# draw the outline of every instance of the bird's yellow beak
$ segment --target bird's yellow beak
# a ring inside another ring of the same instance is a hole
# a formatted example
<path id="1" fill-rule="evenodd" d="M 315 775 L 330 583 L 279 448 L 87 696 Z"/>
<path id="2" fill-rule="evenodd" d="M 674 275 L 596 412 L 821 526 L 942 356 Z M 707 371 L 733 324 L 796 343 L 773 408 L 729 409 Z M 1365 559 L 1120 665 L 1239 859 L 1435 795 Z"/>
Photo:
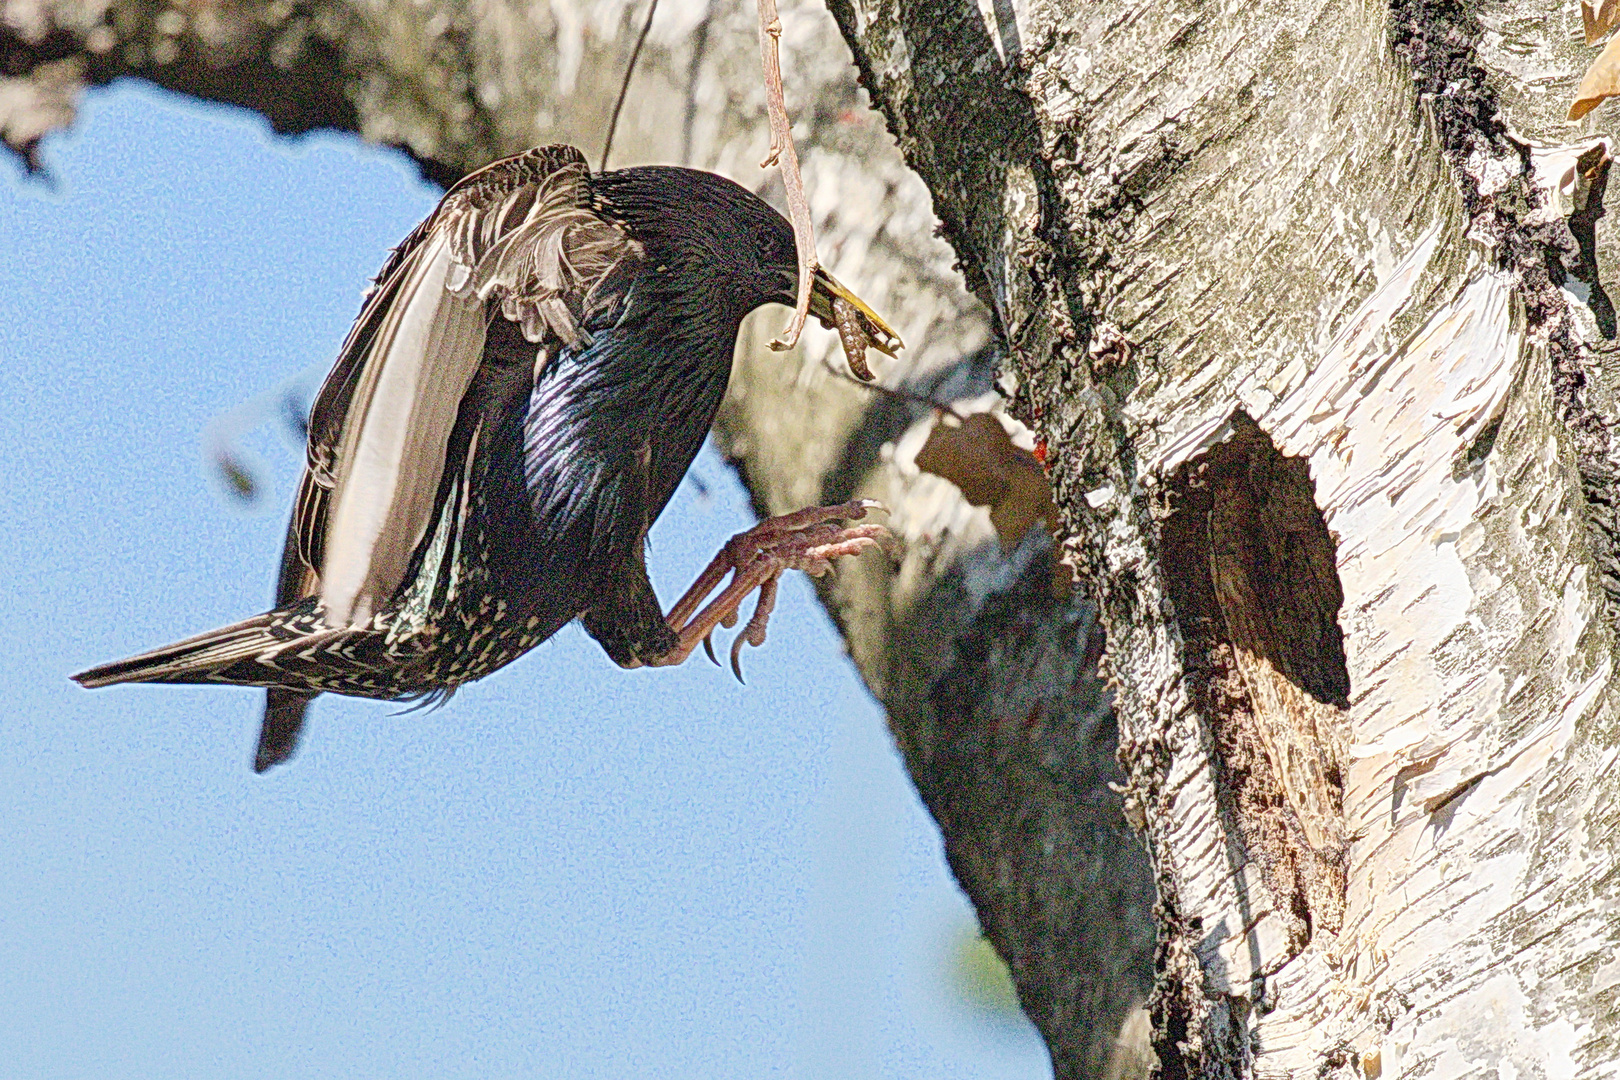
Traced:
<path id="1" fill-rule="evenodd" d="M 864 380 L 870 381 L 872 376 L 862 357 L 865 346 L 870 346 L 891 357 L 904 345 L 898 334 L 864 302 L 823 268 L 818 267 L 813 275 L 809 312 L 825 327 L 839 330 L 852 370 Z"/>

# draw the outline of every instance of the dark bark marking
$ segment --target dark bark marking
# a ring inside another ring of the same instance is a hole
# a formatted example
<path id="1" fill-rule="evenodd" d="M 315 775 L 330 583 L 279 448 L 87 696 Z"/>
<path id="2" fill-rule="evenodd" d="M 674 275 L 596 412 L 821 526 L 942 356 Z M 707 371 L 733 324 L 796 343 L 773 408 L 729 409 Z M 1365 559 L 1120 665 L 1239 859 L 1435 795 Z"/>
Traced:
<path id="1" fill-rule="evenodd" d="M 1620 621 L 1620 470 L 1609 458 L 1611 422 L 1589 402 L 1586 372 L 1599 366 L 1589 346 L 1579 340 L 1567 301 L 1558 284 L 1566 270 L 1563 259 L 1585 271 L 1587 242 L 1592 244 L 1590 309 L 1606 335 L 1614 323 L 1612 303 L 1596 277 L 1595 222 L 1601 215 L 1608 165 L 1589 178 L 1585 201 L 1565 225 L 1528 225 L 1523 218 L 1540 200 L 1530 181 L 1529 146 L 1514 141 L 1503 122 L 1489 75 L 1475 52 L 1483 31 L 1475 17 L 1456 0 L 1392 0 L 1391 43 L 1395 53 L 1408 63 L 1474 223 L 1473 232 L 1496 239 L 1499 265 L 1517 274 L 1529 330 L 1546 334 L 1555 409 L 1571 434 L 1586 507 L 1586 535 L 1604 592 L 1611 622 Z M 1495 160 L 1519 158 L 1520 176 L 1495 194 L 1484 195 L 1468 159 L 1477 154 Z"/>
<path id="2" fill-rule="evenodd" d="M 1153 1032 L 1153 1047 L 1158 1060 L 1154 1080 L 1189 1080 L 1203 1075 L 1200 1063 L 1204 1056 L 1202 1019 L 1209 1010 L 1201 992 L 1202 972 L 1196 955 L 1188 942 L 1197 940 L 1203 928 L 1196 917 L 1188 919 L 1181 915 L 1173 881 L 1166 874 L 1159 874 L 1159 900 L 1155 908 L 1155 920 L 1160 929 L 1154 956 L 1157 979 L 1149 1003 Z"/>
<path id="3" fill-rule="evenodd" d="M 1601 281 L 1597 256 L 1596 223 L 1605 215 L 1604 198 L 1612 160 L 1604 144 L 1600 143 L 1577 158 L 1574 198 L 1576 206 L 1567 223 L 1578 247 L 1578 257 L 1568 269 L 1569 275 L 1587 285 L 1590 291 L 1587 303 L 1605 339 L 1612 340 L 1617 336 L 1616 312 L 1613 303 Z M 1550 249 L 1543 252 L 1555 285 L 1562 285 L 1559 272 L 1564 268 L 1557 258 L 1557 253 Z"/>

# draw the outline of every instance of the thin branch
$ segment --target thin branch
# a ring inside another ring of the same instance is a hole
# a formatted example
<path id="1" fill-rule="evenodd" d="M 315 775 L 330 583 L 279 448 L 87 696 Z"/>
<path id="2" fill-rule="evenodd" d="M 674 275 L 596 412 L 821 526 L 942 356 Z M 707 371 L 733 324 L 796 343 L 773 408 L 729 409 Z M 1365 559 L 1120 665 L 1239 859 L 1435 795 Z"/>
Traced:
<path id="1" fill-rule="evenodd" d="M 690 166 L 697 107 L 698 79 L 707 54 L 712 24 L 717 14 L 718 0 L 709 0 L 704 16 L 691 35 L 691 55 L 688 67 L 683 112 L 681 164 Z"/>
<path id="2" fill-rule="evenodd" d="M 779 54 L 779 41 L 782 30 L 775 0 L 758 0 L 760 42 L 771 136 L 770 150 L 760 167 L 780 164 L 797 248 L 799 274 L 798 297 L 794 315 L 781 335 L 769 343 L 774 350 L 790 350 L 797 342 L 807 319 L 813 276 L 817 266 L 813 225 L 785 104 Z"/>
<path id="3" fill-rule="evenodd" d="M 598 171 L 606 171 L 617 125 L 641 51 L 648 36 L 658 4 L 658 0 L 651 0 L 646 17 L 630 57 L 616 102 L 611 116 Z"/>

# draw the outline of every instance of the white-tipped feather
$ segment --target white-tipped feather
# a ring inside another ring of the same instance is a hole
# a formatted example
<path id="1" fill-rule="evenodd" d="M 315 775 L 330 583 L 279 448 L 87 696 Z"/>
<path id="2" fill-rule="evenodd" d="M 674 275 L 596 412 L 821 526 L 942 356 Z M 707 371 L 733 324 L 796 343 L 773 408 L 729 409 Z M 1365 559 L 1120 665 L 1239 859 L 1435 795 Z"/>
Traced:
<path id="1" fill-rule="evenodd" d="M 445 287 L 454 262 L 449 238 L 441 231 L 430 236 L 413 256 L 413 265 L 372 344 L 345 423 L 321 577 L 321 593 L 329 626 L 361 626 L 394 593 L 427 526 L 444 465 L 446 449 L 462 398 L 481 361 L 486 326 L 483 305 L 476 296 L 456 296 Z"/>

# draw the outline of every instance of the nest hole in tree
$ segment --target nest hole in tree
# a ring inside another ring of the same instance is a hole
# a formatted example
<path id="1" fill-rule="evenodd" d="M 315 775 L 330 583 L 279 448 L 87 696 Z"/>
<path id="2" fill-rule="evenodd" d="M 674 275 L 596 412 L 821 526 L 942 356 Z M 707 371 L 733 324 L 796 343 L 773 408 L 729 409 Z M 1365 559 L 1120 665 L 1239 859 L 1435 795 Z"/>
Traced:
<path id="1" fill-rule="evenodd" d="M 1184 645 L 1183 664 L 1195 702 L 1213 734 L 1221 809 L 1235 870 L 1245 862 L 1257 862 L 1279 913 L 1289 924 L 1289 955 L 1302 951 L 1318 928 L 1337 932 L 1343 921 L 1345 870 L 1342 763 L 1350 686 L 1339 615 L 1344 598 L 1336 567 L 1336 545 L 1317 506 L 1306 460 L 1284 456 L 1250 416 L 1239 410 L 1229 420 L 1230 437 L 1180 467 L 1166 484 L 1160 534 L 1167 584 Z"/>

